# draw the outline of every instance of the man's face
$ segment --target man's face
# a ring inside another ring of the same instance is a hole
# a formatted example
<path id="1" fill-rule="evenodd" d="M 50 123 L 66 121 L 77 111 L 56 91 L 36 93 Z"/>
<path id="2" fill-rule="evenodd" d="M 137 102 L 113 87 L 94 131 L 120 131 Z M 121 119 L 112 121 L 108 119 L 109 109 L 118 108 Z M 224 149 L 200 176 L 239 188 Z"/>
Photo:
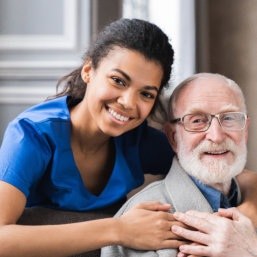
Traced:
<path id="1" fill-rule="evenodd" d="M 172 146 L 177 155 L 182 166 L 188 173 L 204 183 L 210 185 L 227 182 L 242 171 L 245 165 L 247 152 L 246 147 L 248 120 L 244 130 L 236 131 L 223 131 L 217 119 L 214 117 L 208 130 L 204 132 L 191 132 L 185 131 L 182 123 L 173 124 L 173 138 L 174 142 Z M 181 92 L 177 100 L 176 107 L 176 117 L 182 117 L 186 114 L 202 113 L 209 114 L 217 114 L 227 112 L 243 112 L 241 105 L 240 99 L 236 92 L 228 86 L 224 86 L 224 81 L 219 78 L 207 77 L 209 78 L 200 78 L 192 82 L 185 88 Z"/>

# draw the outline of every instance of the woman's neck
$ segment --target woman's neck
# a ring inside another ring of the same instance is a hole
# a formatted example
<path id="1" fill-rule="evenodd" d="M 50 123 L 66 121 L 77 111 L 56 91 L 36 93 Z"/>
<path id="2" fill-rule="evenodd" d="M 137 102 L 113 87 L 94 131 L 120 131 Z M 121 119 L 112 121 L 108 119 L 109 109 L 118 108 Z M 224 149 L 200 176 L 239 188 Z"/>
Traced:
<path id="1" fill-rule="evenodd" d="M 96 152 L 100 149 L 107 144 L 109 144 L 110 138 L 110 136 L 105 134 L 95 126 L 94 122 L 91 122 L 91 118 L 89 114 L 82 108 L 82 102 L 81 102 L 70 110 L 71 126 L 71 141 L 77 145 L 77 147 L 79 147 L 82 152 Z"/>

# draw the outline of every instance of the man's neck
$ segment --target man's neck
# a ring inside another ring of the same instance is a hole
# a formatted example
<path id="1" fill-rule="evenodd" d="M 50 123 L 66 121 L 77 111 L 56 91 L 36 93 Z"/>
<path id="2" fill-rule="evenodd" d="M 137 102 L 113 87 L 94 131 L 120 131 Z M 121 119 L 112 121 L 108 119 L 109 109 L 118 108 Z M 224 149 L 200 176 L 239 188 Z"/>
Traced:
<path id="1" fill-rule="evenodd" d="M 224 183 L 220 183 L 212 184 L 208 185 L 220 191 L 226 196 L 228 197 L 229 195 L 229 193 L 231 185 L 231 180 L 228 181 Z"/>

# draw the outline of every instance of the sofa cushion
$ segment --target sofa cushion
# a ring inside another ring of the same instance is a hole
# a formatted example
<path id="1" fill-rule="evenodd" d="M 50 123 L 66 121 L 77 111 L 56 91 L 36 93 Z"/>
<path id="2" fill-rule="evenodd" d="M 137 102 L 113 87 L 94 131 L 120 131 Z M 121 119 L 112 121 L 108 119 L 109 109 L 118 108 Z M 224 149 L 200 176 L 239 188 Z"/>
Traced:
<path id="1" fill-rule="evenodd" d="M 79 222 L 92 220 L 111 217 L 116 213 L 125 201 L 125 199 L 107 208 L 98 210 L 90 211 L 71 211 L 52 209 L 48 208 L 40 207 L 25 208 L 23 213 L 19 220 L 18 220 L 17 224 L 26 225 L 46 225 L 65 224 Z M 75 257 L 96 257 L 100 256 L 100 249 L 72 256 Z"/>

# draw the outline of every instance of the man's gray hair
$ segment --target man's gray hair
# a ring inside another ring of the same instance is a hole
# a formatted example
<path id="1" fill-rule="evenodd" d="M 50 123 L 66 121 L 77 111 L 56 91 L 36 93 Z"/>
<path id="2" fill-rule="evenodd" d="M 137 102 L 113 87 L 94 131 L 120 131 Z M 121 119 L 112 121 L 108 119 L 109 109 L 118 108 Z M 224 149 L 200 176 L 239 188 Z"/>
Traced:
<path id="1" fill-rule="evenodd" d="M 175 117 L 176 109 L 176 103 L 179 95 L 182 90 L 192 82 L 200 78 L 211 78 L 211 77 L 215 78 L 219 78 L 225 81 L 225 84 L 229 87 L 230 87 L 236 92 L 239 97 L 241 106 L 242 107 L 242 111 L 246 113 L 247 111 L 245 100 L 243 93 L 241 89 L 237 83 L 231 79 L 230 79 L 223 75 L 214 73 L 198 73 L 191 76 L 180 83 L 173 91 L 169 100 L 168 109 L 169 118 L 172 119 L 177 118 Z"/>

